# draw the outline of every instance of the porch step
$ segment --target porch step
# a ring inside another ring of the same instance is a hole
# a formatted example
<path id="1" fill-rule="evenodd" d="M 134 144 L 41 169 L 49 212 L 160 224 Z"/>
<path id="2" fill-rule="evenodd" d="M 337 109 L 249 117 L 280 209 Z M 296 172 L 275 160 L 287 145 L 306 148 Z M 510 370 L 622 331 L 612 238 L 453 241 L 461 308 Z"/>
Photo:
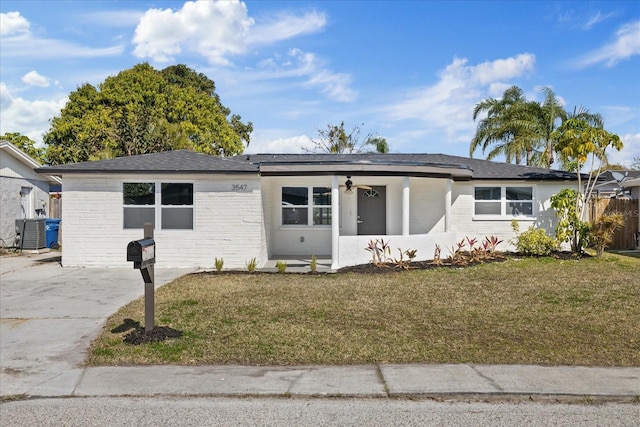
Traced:
<path id="1" fill-rule="evenodd" d="M 276 265 L 277 261 L 282 261 L 287 264 L 286 273 L 306 273 L 310 271 L 311 257 L 281 256 L 283 257 L 278 257 L 268 260 L 267 263 L 259 270 L 278 272 Z M 331 271 L 332 260 L 329 258 L 317 258 L 317 272 L 327 272 Z"/>

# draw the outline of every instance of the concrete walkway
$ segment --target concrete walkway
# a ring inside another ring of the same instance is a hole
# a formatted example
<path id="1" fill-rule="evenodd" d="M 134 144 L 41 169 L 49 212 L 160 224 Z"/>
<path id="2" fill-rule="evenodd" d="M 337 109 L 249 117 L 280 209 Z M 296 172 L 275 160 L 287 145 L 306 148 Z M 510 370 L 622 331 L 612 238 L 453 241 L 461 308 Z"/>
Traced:
<path id="1" fill-rule="evenodd" d="M 634 401 L 640 400 L 640 367 L 624 368 L 552 367 L 512 365 L 388 365 L 267 367 L 245 366 L 207 366 L 81 367 L 90 343 L 100 332 L 108 316 L 127 303 L 143 294 L 143 283 L 139 272 L 133 269 L 61 268 L 58 253 L 27 256 L 0 258 L 0 396 L 136 396 L 170 395 L 191 396 L 291 396 L 400 397 L 485 398 L 526 397 L 583 398 Z M 156 281 L 158 286 L 189 272 L 188 270 L 156 268 Z"/>

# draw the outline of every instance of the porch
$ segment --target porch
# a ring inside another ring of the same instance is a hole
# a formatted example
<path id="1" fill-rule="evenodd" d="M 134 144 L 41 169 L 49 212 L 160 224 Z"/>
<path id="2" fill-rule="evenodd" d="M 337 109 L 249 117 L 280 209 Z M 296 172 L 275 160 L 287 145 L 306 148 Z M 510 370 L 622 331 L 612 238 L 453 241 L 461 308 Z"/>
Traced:
<path id="1" fill-rule="evenodd" d="M 453 178 L 449 176 L 412 176 L 356 174 L 351 175 L 278 177 L 263 178 L 263 196 L 269 261 L 264 267 L 273 269 L 277 260 L 292 260 L 296 267 L 300 266 L 307 272 L 311 253 L 328 262 L 328 268 L 333 269 L 371 262 L 371 254 L 365 249 L 371 240 L 382 239 L 390 243 L 392 250 L 390 258 L 398 258 L 398 250 L 416 249 L 418 254 L 417 260 L 432 259 L 437 245 L 444 249 L 455 244 L 458 236 L 452 229 L 452 207 Z"/>

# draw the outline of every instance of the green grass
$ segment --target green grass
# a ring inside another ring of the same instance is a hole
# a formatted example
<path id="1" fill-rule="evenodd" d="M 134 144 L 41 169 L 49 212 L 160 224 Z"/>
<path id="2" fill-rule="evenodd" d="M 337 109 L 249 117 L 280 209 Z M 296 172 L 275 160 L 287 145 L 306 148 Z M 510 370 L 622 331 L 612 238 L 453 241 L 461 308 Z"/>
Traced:
<path id="1" fill-rule="evenodd" d="M 159 343 L 134 346 L 121 342 L 126 332 L 109 332 L 127 319 L 142 322 L 144 318 L 144 300 L 140 299 L 123 308 L 109 320 L 104 332 L 93 344 L 87 361 L 89 365 L 156 364 L 252 364 L 263 365 L 402 363 L 461 363 L 611 366 L 640 366 L 640 259 L 605 254 L 603 259 L 560 260 L 545 258 L 514 259 L 462 269 L 413 270 L 386 274 L 358 274 L 308 275 L 286 274 L 199 274 L 185 276 L 159 289 L 156 294 L 156 324 L 184 331 L 184 337 Z"/>

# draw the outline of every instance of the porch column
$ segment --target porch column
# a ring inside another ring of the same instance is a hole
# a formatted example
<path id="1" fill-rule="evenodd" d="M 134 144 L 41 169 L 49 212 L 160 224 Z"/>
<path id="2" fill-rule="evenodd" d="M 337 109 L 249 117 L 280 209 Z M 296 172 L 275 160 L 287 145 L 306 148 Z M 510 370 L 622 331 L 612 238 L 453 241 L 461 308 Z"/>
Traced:
<path id="1" fill-rule="evenodd" d="M 410 229 L 410 178 L 406 175 L 403 180 L 402 201 L 402 235 L 404 236 L 409 235 Z"/>
<path id="2" fill-rule="evenodd" d="M 444 221 L 445 232 L 451 232 L 451 217 L 450 219 L 451 211 L 451 206 L 452 198 L 451 194 L 452 190 L 452 180 L 448 179 L 446 182 L 445 203 L 445 208 L 444 206 L 445 211 L 444 216 L 445 216 Z"/>
<path id="3" fill-rule="evenodd" d="M 332 262 L 331 269 L 336 270 L 339 268 L 339 220 L 340 216 L 339 197 L 339 189 L 338 176 L 334 175 L 332 178 L 331 201 L 331 207 L 332 217 L 331 221 L 332 239 L 332 248 L 331 252 L 332 258 Z"/>

